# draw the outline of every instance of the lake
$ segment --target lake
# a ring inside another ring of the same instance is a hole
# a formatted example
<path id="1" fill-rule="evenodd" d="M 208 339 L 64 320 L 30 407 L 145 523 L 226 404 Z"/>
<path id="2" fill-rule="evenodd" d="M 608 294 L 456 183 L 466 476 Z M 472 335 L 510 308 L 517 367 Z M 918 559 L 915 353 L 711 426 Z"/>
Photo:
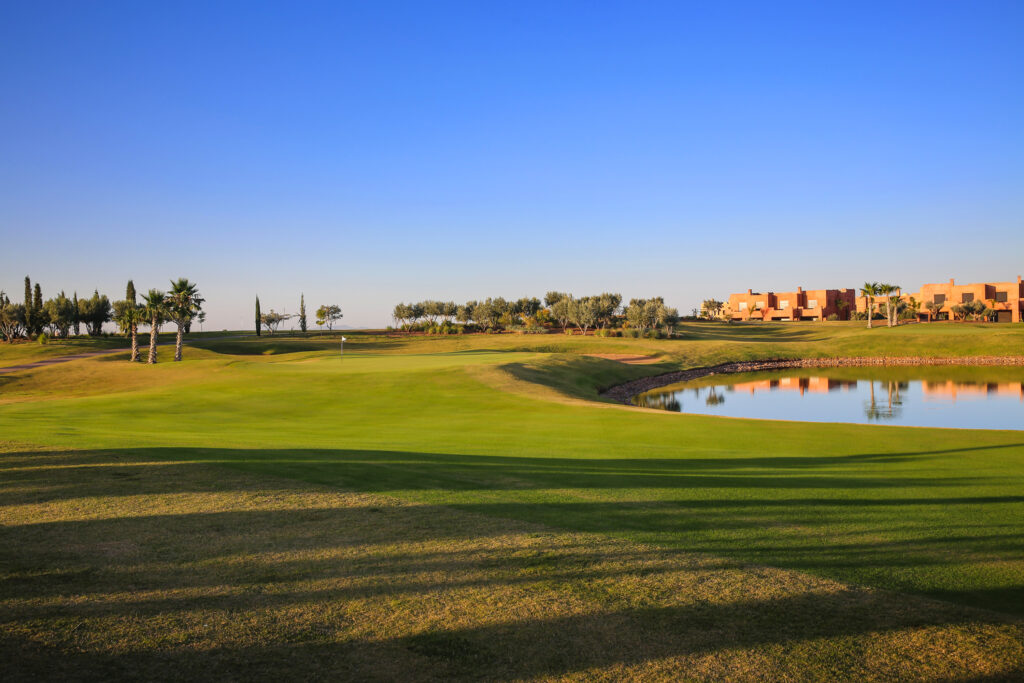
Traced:
<path id="1" fill-rule="evenodd" d="M 1016 366 L 901 366 L 897 367 L 856 367 L 784 370 L 714 375 L 645 392 L 632 398 L 635 405 L 686 413 L 747 418 L 803 421 L 903 425 L 910 426 L 1024 430 L 1024 368 Z"/>

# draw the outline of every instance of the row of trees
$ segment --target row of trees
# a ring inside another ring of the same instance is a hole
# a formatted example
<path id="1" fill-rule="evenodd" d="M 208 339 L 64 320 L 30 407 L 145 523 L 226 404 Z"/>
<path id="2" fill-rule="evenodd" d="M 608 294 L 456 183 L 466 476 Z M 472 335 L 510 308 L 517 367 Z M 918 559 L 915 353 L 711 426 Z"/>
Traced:
<path id="1" fill-rule="evenodd" d="M 183 337 L 191 328 L 192 322 L 201 322 L 206 318 L 201 306 L 205 302 L 198 292 L 197 285 L 184 278 L 171 281 L 171 289 L 166 292 L 152 288 L 139 300 L 132 280 L 127 283 L 125 299 L 113 303 L 113 318 L 122 332 L 129 336 L 131 343 L 131 362 L 139 361 L 138 331 L 140 326 L 148 325 L 150 329 L 147 363 L 155 364 L 158 358 L 157 343 L 161 325 L 172 321 L 176 326 L 175 361 L 182 361 Z"/>
<path id="2" fill-rule="evenodd" d="M 530 330 L 540 330 L 556 325 L 566 332 L 571 324 L 584 335 L 591 329 L 606 329 L 620 322 L 641 332 L 662 325 L 672 328 L 679 318 L 677 309 L 665 307 L 663 298 L 645 299 L 633 299 L 623 309 L 621 294 L 607 293 L 590 296 L 576 297 L 570 293 L 549 291 L 542 301 L 534 296 L 511 300 L 498 297 L 461 304 L 431 300 L 414 303 L 398 303 L 393 310 L 393 317 L 400 327 L 408 329 L 420 323 L 433 327 L 440 325 L 447 326 L 455 322 L 485 330 L 507 329 L 521 327 Z"/>
<path id="3" fill-rule="evenodd" d="M 36 283 L 33 289 L 30 279 L 25 277 L 26 294 L 25 304 L 12 303 L 5 293 L 0 292 L 0 332 L 7 341 L 39 335 L 47 330 L 52 337 L 69 337 L 72 330 L 78 336 L 83 325 L 91 336 L 101 335 L 103 324 L 112 321 L 131 339 L 131 362 L 139 361 L 138 333 L 140 326 L 150 326 L 149 363 L 157 363 L 157 342 L 160 326 L 171 321 L 177 326 L 175 361 L 182 359 L 183 335 L 190 331 L 193 321 L 203 322 L 205 316 L 201 308 L 204 302 L 195 284 L 184 277 L 172 282 L 169 292 L 151 289 L 139 299 L 132 281 L 127 282 L 125 298 L 111 303 L 107 296 L 97 292 L 89 299 L 78 299 L 75 292 L 70 300 L 64 292 L 44 302 L 40 285 Z"/>
<path id="4" fill-rule="evenodd" d="M 44 300 L 40 283 L 32 284 L 30 277 L 26 276 L 24 303 L 13 302 L 5 292 L 0 291 L 0 337 L 7 341 L 23 338 L 34 338 L 45 332 L 52 337 L 67 337 L 80 334 L 83 327 L 89 335 L 97 336 L 102 334 L 102 325 L 111 320 L 112 307 L 108 298 L 97 291 L 89 299 L 79 299 L 75 291 L 70 299 L 62 290 L 57 296 Z"/>
<path id="5" fill-rule="evenodd" d="M 859 293 L 866 298 L 868 306 L 867 317 L 867 327 L 871 329 L 876 303 L 876 298 L 881 297 L 884 304 L 887 326 L 892 327 L 898 325 L 899 319 L 899 314 L 906 304 L 902 299 L 900 286 L 895 284 L 872 282 L 865 282 Z"/>
<path id="6" fill-rule="evenodd" d="M 304 292 L 300 296 L 299 314 L 293 314 L 279 313 L 271 309 L 266 313 L 261 313 L 260 301 L 257 295 L 255 302 L 255 327 L 257 336 L 261 336 L 264 327 L 271 336 L 276 333 L 281 323 L 287 320 L 298 317 L 301 332 L 307 333 L 307 318 L 304 297 Z M 335 323 L 344 316 L 339 305 L 333 304 L 319 306 L 316 312 L 316 324 L 322 328 L 325 324 L 328 330 L 332 330 Z"/>

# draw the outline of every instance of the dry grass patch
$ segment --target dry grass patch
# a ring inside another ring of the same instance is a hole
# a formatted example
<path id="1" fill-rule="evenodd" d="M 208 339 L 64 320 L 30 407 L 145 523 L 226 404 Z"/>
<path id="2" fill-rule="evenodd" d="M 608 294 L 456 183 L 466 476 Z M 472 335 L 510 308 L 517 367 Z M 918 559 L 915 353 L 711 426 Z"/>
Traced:
<path id="1" fill-rule="evenodd" d="M 151 462 L 10 447 L 0 458 L 0 543 L 0 653 L 7 681 L 46 678 L 95 679 L 130 676 L 148 679 L 291 679 L 430 680 L 446 678 L 555 680 L 636 679 L 949 679 L 972 676 L 1011 677 L 1024 671 L 1024 626 L 1013 619 L 916 597 L 857 588 L 793 572 L 748 566 L 586 534 L 568 533 L 375 495 L 351 493 L 184 462 Z"/>

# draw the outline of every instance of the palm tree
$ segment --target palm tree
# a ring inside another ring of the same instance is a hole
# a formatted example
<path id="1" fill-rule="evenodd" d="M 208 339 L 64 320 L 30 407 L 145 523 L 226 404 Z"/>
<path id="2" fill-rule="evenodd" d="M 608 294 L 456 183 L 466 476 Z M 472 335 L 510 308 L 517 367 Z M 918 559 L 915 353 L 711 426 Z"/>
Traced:
<path id="1" fill-rule="evenodd" d="M 137 334 L 139 322 L 143 324 L 146 320 L 143 309 L 133 300 L 126 299 L 114 302 L 114 320 L 118 325 L 121 332 L 129 335 L 131 340 L 131 362 L 137 362 L 139 358 L 139 350 Z"/>
<path id="2" fill-rule="evenodd" d="M 900 294 L 901 290 L 900 286 L 885 283 L 876 285 L 876 294 L 886 296 L 885 301 L 887 324 L 888 327 L 893 327 L 897 322 L 896 318 L 899 310 Z"/>
<path id="3" fill-rule="evenodd" d="M 867 300 L 867 305 L 868 309 L 867 314 L 867 327 L 872 329 L 872 321 L 875 303 L 875 297 L 879 292 L 880 285 L 877 283 L 866 282 L 860 291 L 861 296 L 864 296 Z"/>
<path id="4" fill-rule="evenodd" d="M 199 295 L 196 284 L 185 278 L 181 278 L 171 282 L 171 290 L 166 297 L 166 301 L 169 318 L 176 323 L 177 329 L 175 357 L 174 361 L 181 361 L 182 357 L 183 334 L 185 329 L 200 312 L 204 299 Z"/>
<path id="5" fill-rule="evenodd" d="M 148 363 L 154 365 L 157 361 L 157 341 L 160 325 L 166 321 L 167 313 L 166 294 L 160 290 L 152 289 L 143 296 L 143 313 L 150 326 L 150 339 Z"/>

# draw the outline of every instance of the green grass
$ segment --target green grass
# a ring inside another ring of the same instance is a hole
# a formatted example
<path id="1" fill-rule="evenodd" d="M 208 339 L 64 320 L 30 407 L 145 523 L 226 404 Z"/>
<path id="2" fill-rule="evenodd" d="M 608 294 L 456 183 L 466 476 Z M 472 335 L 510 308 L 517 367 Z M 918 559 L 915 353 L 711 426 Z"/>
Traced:
<path id="1" fill-rule="evenodd" d="M 341 360 L 331 339 L 206 340 L 187 350 L 187 362 L 148 367 L 111 360 L 89 360 L 0 378 L 0 427 L 15 461 L 32 463 L 37 446 L 60 449 L 72 459 L 187 463 L 231 468 L 248 476 L 281 477 L 339 490 L 357 491 L 485 519 L 502 520 L 691 554 L 734 567 L 764 566 L 1001 613 L 1012 622 L 1024 616 L 1024 433 L 750 421 L 643 411 L 596 401 L 596 389 L 647 374 L 744 358 L 893 355 L 1024 355 L 1024 326 L 920 325 L 870 331 L 850 325 L 688 325 L 682 341 L 496 335 L 402 339 L 377 335 L 352 335 Z M 451 650 L 472 664 L 484 630 L 417 639 L 408 647 L 420 657 Z M 631 366 L 579 354 L 620 352 L 661 356 L 658 366 Z M 40 479 L 29 486 L 41 499 L 68 500 L 69 493 L 48 492 Z M 852 648 L 839 633 L 820 634 L 845 658 Z M 566 672 L 557 666 L 534 674 Z"/>

